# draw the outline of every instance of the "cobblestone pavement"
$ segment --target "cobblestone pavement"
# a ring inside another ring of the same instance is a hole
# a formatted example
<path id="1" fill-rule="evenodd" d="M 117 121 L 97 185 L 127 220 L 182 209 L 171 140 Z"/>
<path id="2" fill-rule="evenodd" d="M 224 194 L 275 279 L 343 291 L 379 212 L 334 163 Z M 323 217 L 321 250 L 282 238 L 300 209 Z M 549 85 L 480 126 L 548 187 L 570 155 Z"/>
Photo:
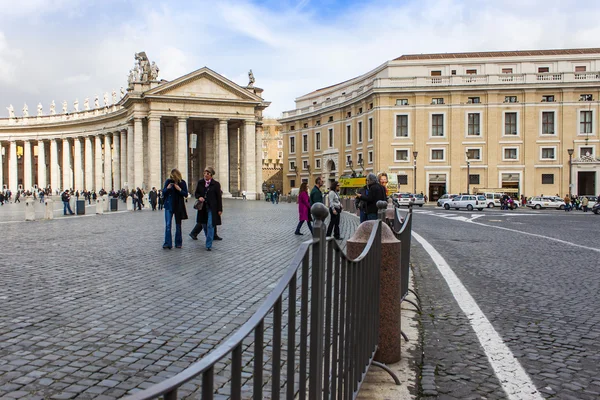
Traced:
<path id="1" fill-rule="evenodd" d="M 492 210 L 472 212 L 426 208 L 415 211 L 414 231 L 422 236 L 441 254 L 524 369 L 541 395 L 546 398 L 569 399 L 600 399 L 600 317 L 597 311 L 600 307 L 599 253 L 598 238 L 600 216 L 578 212 L 520 210 L 516 212 Z M 424 362 L 421 389 L 423 397 L 445 399 L 509 399 L 491 366 L 490 362 L 466 316 L 451 293 L 448 285 L 424 249 L 413 239 L 413 266 L 423 309 L 422 317 Z M 530 399 L 526 393 L 520 393 L 510 398 Z M 561 240 L 583 246 L 571 246 Z"/>
<path id="2" fill-rule="evenodd" d="M 115 212 L 102 215 L 58 217 L 54 221 L 14 222 L 20 218 L 19 204 L 0 209 L 3 248 L 0 268 L 0 398 L 53 399 L 116 399 L 135 389 L 144 388 L 178 373 L 213 349 L 237 328 L 244 323 L 278 281 L 302 241 L 310 237 L 293 235 L 297 219 L 297 205 L 235 200 L 226 200 L 222 226 L 218 232 L 225 240 L 214 243 L 213 252 L 205 252 L 202 240 L 194 241 L 187 236 L 194 223 L 190 202 L 188 211 L 192 219 L 183 222 L 184 249 L 163 250 L 164 217 L 162 212 Z M 344 213 L 342 220 L 342 236 L 349 238 L 358 224 L 357 219 Z M 187 389 L 191 392 L 196 384 L 192 382 Z"/>

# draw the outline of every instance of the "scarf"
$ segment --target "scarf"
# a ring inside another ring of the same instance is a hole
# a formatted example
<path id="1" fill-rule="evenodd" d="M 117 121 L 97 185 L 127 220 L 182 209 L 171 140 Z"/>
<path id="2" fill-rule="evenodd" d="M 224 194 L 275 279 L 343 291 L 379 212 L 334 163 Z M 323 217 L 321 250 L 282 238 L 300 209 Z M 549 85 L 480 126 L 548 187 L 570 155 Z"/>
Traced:
<path id="1" fill-rule="evenodd" d="M 205 188 L 208 188 L 212 180 L 212 179 L 208 180 L 205 180 Z"/>

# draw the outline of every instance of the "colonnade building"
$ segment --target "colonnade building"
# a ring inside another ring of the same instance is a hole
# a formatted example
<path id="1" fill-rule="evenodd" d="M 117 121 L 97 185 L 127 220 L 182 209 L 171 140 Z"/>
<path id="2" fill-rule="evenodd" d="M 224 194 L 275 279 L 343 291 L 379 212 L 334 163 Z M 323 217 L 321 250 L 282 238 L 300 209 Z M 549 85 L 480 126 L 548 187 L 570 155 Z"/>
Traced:
<path id="1" fill-rule="evenodd" d="M 600 48 L 579 49 L 404 55 L 350 80 L 314 91 L 296 99 L 296 109 L 284 112 L 280 121 L 284 127 L 284 192 L 306 180 L 312 184 L 318 175 L 333 180 L 352 173 L 385 172 L 398 182 L 400 192 L 423 192 L 433 201 L 445 193 L 473 192 L 475 188 L 510 188 L 525 196 L 565 194 L 596 195 L 600 194 L 599 123 L 600 75 Z"/>
<path id="2" fill-rule="evenodd" d="M 205 67 L 172 81 L 158 80 L 158 70 L 152 62 L 152 71 L 144 52 L 135 55 L 138 65 L 130 72 L 128 89 L 117 102 L 113 91 L 113 103 L 99 107 L 97 99 L 94 109 L 90 109 L 87 100 L 85 110 L 75 109 L 69 112 L 65 101 L 62 113 L 57 113 L 53 102 L 49 115 L 44 115 L 38 105 L 38 116 L 16 116 L 12 107 L 9 108 L 9 118 L 0 118 L 0 187 L 13 191 L 37 188 L 49 188 L 54 192 L 64 189 L 106 191 L 122 189 L 162 187 L 172 168 L 178 168 L 192 190 L 206 166 L 214 166 L 225 197 L 245 190 L 251 200 L 260 191 L 262 166 L 260 138 L 262 134 L 262 112 L 270 104 L 262 99 L 262 89 L 254 87 L 254 76 L 250 73 L 250 83 L 243 87 Z"/>

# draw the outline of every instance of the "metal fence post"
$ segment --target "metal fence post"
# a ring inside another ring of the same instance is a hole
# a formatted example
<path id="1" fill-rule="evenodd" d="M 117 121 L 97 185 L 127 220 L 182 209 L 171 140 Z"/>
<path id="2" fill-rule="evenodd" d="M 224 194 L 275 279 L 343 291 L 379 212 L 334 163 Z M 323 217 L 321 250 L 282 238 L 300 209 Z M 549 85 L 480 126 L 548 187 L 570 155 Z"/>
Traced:
<path id="1" fill-rule="evenodd" d="M 313 240 L 314 238 L 312 265 L 311 296 L 310 334 L 309 369 L 310 373 L 308 399 L 322 399 L 323 358 L 324 322 L 324 298 L 326 242 L 326 225 L 324 222 L 329 213 L 327 207 L 321 203 L 315 203 L 311 208 L 311 213 L 315 222 L 313 229 Z"/>

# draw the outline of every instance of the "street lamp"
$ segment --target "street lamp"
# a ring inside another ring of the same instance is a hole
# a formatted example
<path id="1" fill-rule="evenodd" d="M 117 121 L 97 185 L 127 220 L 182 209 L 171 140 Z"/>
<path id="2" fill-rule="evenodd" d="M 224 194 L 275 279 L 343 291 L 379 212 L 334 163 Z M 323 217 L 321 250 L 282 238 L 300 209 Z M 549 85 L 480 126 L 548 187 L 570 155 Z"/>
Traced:
<path id="1" fill-rule="evenodd" d="M 353 168 L 353 162 L 350 158 L 348 161 L 348 165 L 350 168 L 352 172 L 352 177 L 355 177 L 356 175 L 356 174 Z"/>
<path id="2" fill-rule="evenodd" d="M 297 178 L 298 175 L 298 172 L 296 164 L 295 166 L 294 164 L 293 168 L 292 168 Z"/>
<path id="3" fill-rule="evenodd" d="M 364 160 L 361 158 L 359 158 L 358 161 L 358 165 L 360 166 L 362 171 L 362 175 L 364 175 Z"/>
<path id="4" fill-rule="evenodd" d="M 417 170 L 417 159 L 418 153 L 417 151 L 413 151 L 414 166 L 414 170 L 413 189 L 413 194 L 416 194 L 416 188 Z"/>
<path id="5" fill-rule="evenodd" d="M 574 149 L 568 149 L 569 159 L 569 198 L 573 197 L 572 196 L 572 156 L 574 152 Z"/>
<path id="6" fill-rule="evenodd" d="M 469 153 L 470 152 L 466 151 L 467 167 L 467 193 L 469 196 L 470 192 L 470 162 Z"/>

